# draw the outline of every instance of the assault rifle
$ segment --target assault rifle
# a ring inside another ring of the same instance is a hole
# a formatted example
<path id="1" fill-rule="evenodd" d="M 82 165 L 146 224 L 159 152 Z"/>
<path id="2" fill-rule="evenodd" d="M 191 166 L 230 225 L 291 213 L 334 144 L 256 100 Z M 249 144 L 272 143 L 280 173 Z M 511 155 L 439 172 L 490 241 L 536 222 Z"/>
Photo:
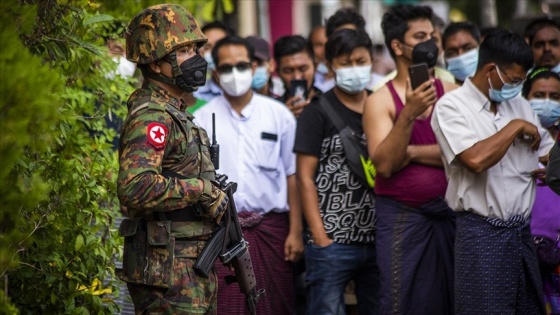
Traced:
<path id="1" fill-rule="evenodd" d="M 193 268 L 200 275 L 204 277 L 208 276 L 217 258 L 226 266 L 232 266 L 235 272 L 235 278 L 239 285 L 241 291 L 246 297 L 246 302 L 249 310 L 252 315 L 256 315 L 256 304 L 259 298 L 265 293 L 264 289 L 256 290 L 256 281 L 248 248 L 248 242 L 244 239 L 242 230 L 238 220 L 237 212 L 233 196 L 237 188 L 237 183 L 231 182 L 227 182 L 227 176 L 220 173 L 212 183 L 226 193 L 229 199 L 228 205 L 224 213 L 219 227 L 210 238 L 200 254 Z M 210 153 L 215 169 L 219 169 L 219 146 L 216 141 L 215 124 L 215 117 L 212 113 L 212 143 L 210 147 Z"/>

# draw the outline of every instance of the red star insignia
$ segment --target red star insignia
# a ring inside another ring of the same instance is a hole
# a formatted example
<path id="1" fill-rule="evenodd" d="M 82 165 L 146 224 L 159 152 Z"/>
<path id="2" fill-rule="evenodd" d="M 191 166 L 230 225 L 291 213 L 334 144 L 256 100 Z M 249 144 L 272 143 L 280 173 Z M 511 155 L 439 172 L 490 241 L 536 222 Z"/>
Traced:
<path id="1" fill-rule="evenodd" d="M 166 126 L 160 123 L 150 123 L 147 128 L 147 142 L 155 148 L 160 149 L 164 148 L 167 134 L 168 134 Z"/>

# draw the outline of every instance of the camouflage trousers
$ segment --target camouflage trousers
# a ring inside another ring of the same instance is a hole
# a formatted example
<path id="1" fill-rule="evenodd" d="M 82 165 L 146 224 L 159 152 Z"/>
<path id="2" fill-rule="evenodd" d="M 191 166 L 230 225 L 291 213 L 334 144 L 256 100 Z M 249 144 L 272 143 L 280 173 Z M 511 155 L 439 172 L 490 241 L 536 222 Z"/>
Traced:
<path id="1" fill-rule="evenodd" d="M 212 270 L 208 278 L 199 277 L 192 268 L 196 260 L 189 258 L 175 258 L 173 263 L 174 283 L 167 289 L 145 285 L 126 283 L 136 310 L 136 314 L 165 315 L 186 314 L 184 315 L 196 314 L 217 315 L 217 277 L 215 269 Z"/>

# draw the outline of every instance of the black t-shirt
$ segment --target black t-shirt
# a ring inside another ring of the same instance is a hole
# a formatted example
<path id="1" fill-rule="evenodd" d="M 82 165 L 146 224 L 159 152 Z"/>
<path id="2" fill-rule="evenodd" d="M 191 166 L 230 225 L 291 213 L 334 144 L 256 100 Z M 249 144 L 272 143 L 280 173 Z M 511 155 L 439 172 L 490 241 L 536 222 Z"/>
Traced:
<path id="1" fill-rule="evenodd" d="M 327 235 L 336 242 L 342 244 L 373 243 L 375 235 L 375 207 L 373 190 L 360 184 L 347 165 L 345 155 L 338 131 L 320 105 L 319 100 L 315 99 L 304 109 L 298 119 L 294 151 L 318 157 L 318 165 L 315 175 L 315 180 L 319 201 L 319 207 Z M 321 96 L 331 105 L 344 122 L 357 132 L 363 132 L 362 123 L 362 115 L 349 109 L 340 102 L 332 89 Z"/>

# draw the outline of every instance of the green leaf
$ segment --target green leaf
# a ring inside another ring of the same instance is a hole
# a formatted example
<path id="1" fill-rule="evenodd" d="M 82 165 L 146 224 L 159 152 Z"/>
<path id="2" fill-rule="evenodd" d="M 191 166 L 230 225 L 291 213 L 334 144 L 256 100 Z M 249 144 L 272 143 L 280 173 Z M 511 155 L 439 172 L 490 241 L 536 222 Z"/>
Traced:
<path id="1" fill-rule="evenodd" d="M 201 14 L 203 20 L 210 21 L 214 19 L 214 11 L 216 3 L 215 0 L 210 0 L 205 3 L 204 3 Z M 217 0 L 219 1 L 221 0 Z"/>
<path id="2" fill-rule="evenodd" d="M 102 53 L 99 47 L 93 45 L 84 41 L 78 39 L 72 36 L 68 36 L 66 37 L 79 46 L 87 50 L 96 55 L 102 55 Z"/>
<path id="3" fill-rule="evenodd" d="M 234 9 L 234 4 L 232 0 L 222 0 L 223 8 L 223 9 L 226 14 L 230 14 L 233 13 Z"/>
<path id="4" fill-rule="evenodd" d="M 75 250 L 78 251 L 83 247 L 84 243 L 84 239 L 82 235 L 80 234 L 77 235 L 75 242 Z"/>
<path id="5" fill-rule="evenodd" d="M 105 14 L 100 14 L 92 16 L 91 16 L 84 19 L 83 24 L 85 26 L 102 22 L 106 22 L 115 20 L 112 16 Z"/>

